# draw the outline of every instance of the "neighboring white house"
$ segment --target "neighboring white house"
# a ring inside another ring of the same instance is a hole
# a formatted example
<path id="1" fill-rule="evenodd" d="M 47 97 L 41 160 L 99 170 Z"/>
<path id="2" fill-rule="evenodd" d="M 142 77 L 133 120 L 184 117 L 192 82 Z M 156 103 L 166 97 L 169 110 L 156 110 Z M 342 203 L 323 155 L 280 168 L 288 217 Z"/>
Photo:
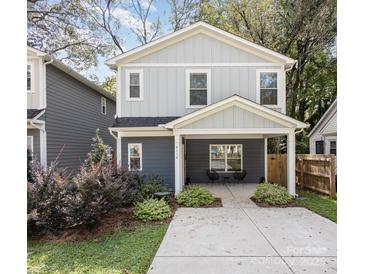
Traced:
<path id="1" fill-rule="evenodd" d="M 331 105 L 308 135 L 309 139 L 310 150 L 310 154 L 332 154 L 337 155 L 337 98 Z"/>
<path id="2" fill-rule="evenodd" d="M 176 193 L 181 191 L 186 181 L 197 182 L 209 181 L 207 174 L 211 170 L 217 171 L 221 179 L 232 179 L 235 172 L 247 171 L 246 181 L 255 183 L 267 177 L 267 139 L 276 136 L 288 136 L 288 191 L 295 196 L 295 131 L 308 125 L 286 115 L 286 72 L 296 64 L 295 60 L 229 33 L 203 22 L 198 22 L 188 27 L 162 37 L 150 43 L 128 51 L 107 61 L 107 65 L 117 72 L 117 103 L 115 124 L 110 129 L 111 134 L 117 139 L 117 164 L 146 174 L 151 173 L 159 174 Z"/>

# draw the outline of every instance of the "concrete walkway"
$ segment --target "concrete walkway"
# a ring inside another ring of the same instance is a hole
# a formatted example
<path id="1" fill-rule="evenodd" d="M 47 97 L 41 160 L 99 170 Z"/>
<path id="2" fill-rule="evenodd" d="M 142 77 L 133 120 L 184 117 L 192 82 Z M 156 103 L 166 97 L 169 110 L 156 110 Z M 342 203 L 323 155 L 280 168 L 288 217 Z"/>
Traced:
<path id="1" fill-rule="evenodd" d="M 234 187 L 248 190 L 251 186 L 238 186 L 217 185 L 208 187 L 211 191 L 222 198 L 224 207 L 220 208 L 180 208 L 176 213 L 172 222 L 150 267 L 149 273 L 203 274 L 240 273 L 336 273 L 336 237 L 337 229 L 336 224 L 304 208 L 259 208 L 252 204 L 246 199 L 247 193 L 244 194 Z"/>

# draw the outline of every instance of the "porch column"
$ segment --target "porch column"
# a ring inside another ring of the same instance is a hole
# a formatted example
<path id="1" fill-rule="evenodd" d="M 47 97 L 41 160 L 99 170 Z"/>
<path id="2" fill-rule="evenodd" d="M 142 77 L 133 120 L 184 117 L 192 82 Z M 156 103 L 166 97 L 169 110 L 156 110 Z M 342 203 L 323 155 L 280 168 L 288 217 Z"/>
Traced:
<path id="1" fill-rule="evenodd" d="M 182 181 L 182 168 L 183 160 L 182 162 L 183 157 L 182 144 L 182 136 L 177 134 L 178 135 L 174 135 L 175 145 L 175 194 L 176 194 L 182 191 L 183 182 Z"/>
<path id="2" fill-rule="evenodd" d="M 288 135 L 287 144 L 287 186 L 289 193 L 293 196 L 297 195 L 296 194 L 295 175 L 295 167 L 296 169 L 295 163 L 296 159 L 295 140 L 295 129 L 292 129 Z"/>
<path id="3" fill-rule="evenodd" d="M 265 181 L 268 182 L 268 169 L 267 154 L 267 144 L 268 138 L 264 138 L 264 164 L 265 172 L 264 177 L 265 175 Z"/>
<path id="4" fill-rule="evenodd" d="M 119 169 L 122 165 L 122 139 L 119 135 L 119 134 L 118 132 L 117 144 L 117 148 L 116 146 L 117 152 L 117 167 L 119 167 Z"/>
<path id="5" fill-rule="evenodd" d="M 45 129 L 41 129 L 39 130 L 40 136 L 40 161 L 42 167 L 47 168 L 47 140 L 46 133 Z"/>

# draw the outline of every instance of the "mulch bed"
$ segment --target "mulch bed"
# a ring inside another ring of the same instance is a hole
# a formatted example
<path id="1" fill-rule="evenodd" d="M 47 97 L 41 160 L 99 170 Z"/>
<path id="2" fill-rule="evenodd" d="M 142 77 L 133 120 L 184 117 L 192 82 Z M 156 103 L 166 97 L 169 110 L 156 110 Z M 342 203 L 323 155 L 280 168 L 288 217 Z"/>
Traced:
<path id="1" fill-rule="evenodd" d="M 80 226 L 74 228 L 63 230 L 56 234 L 50 232 L 40 235 L 34 236 L 29 240 L 53 242 L 71 242 L 91 240 L 103 235 L 109 234 L 121 229 L 132 229 L 137 226 L 145 224 L 157 225 L 160 224 L 169 224 L 171 221 L 177 209 L 186 206 L 178 205 L 173 195 L 168 198 L 172 213 L 172 217 L 162 221 L 150 221 L 144 222 L 136 218 L 134 215 L 132 206 L 115 209 L 110 212 L 101 220 L 99 224 L 94 227 Z M 202 206 L 205 208 L 222 207 L 222 203 L 220 198 L 216 198 L 212 204 L 207 206 Z"/>
<path id="2" fill-rule="evenodd" d="M 296 207 L 304 207 L 300 205 L 294 200 L 292 200 L 289 204 L 283 205 L 271 205 L 267 203 L 262 203 L 255 200 L 254 197 L 249 198 L 254 202 L 257 206 L 265 208 L 270 208 L 274 207 L 279 208 Z"/>

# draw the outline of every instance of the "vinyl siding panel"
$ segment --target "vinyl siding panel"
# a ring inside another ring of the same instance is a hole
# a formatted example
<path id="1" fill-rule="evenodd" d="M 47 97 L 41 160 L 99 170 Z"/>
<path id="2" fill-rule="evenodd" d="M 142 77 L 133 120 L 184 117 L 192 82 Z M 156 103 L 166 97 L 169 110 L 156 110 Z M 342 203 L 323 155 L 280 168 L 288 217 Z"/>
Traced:
<path id="1" fill-rule="evenodd" d="M 55 160 L 58 154 L 62 151 L 59 158 L 59 166 L 75 171 L 79 168 L 91 148 L 92 139 L 95 135 L 95 130 L 99 127 L 101 136 L 105 143 L 113 147 L 115 146 L 115 141 L 110 134 L 108 129 L 113 123 L 115 112 L 115 102 L 107 98 L 107 104 L 106 115 L 101 113 L 101 95 L 97 92 L 53 66 L 48 64 L 47 69 L 47 108 L 45 116 L 46 118 L 47 143 L 47 158 L 49 162 Z"/>
<path id="2" fill-rule="evenodd" d="M 175 181 L 174 162 L 174 137 L 129 137 L 127 138 L 122 138 L 122 166 L 128 167 L 128 143 L 142 143 L 142 166 L 143 170 L 140 172 L 145 175 L 150 175 L 154 174 L 162 177 L 168 187 L 173 191 L 175 186 L 174 181 Z"/>
<path id="3" fill-rule="evenodd" d="M 243 169 L 247 171 L 247 175 L 244 182 L 255 183 L 259 182 L 260 178 L 265 176 L 264 165 L 264 139 L 213 139 L 211 140 L 203 139 L 197 140 L 186 140 L 186 176 L 190 178 L 193 183 L 209 182 L 209 179 L 206 174 L 206 170 L 209 169 L 209 144 L 243 144 Z M 220 173 L 220 180 L 223 181 L 223 174 L 231 177 L 231 182 L 233 182 L 233 174 L 231 173 Z"/>
<path id="4" fill-rule="evenodd" d="M 39 160 L 40 160 L 40 133 L 38 129 L 27 129 L 27 136 L 33 136 L 33 158 Z"/>

